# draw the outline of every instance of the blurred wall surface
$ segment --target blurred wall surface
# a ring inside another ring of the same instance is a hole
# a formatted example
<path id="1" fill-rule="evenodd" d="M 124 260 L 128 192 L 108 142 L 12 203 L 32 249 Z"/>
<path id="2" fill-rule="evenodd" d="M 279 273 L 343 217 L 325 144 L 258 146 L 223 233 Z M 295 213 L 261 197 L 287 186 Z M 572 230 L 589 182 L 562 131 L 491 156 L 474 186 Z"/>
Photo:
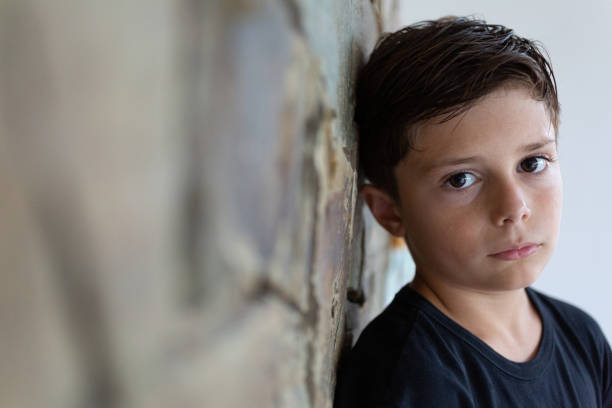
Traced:
<path id="1" fill-rule="evenodd" d="M 4 0 L 0 2 L 0 374 L 0 407 L 331 407 L 339 356 L 383 305 L 389 239 L 357 200 L 356 146 L 352 118 L 352 90 L 356 71 L 373 47 L 381 31 L 396 23 L 397 1 L 223 0 L 137 1 Z"/>

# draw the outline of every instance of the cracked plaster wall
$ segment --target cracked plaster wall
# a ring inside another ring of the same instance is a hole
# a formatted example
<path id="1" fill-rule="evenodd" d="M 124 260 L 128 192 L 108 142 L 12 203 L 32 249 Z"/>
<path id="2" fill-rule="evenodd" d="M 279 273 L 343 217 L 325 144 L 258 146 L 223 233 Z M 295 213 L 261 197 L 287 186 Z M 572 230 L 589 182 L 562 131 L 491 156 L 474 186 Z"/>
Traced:
<path id="1" fill-rule="evenodd" d="M 0 376 L 0 407 L 273 407 L 331 407 L 339 357 L 382 304 L 389 240 L 357 199 L 356 152 L 351 93 L 356 70 L 370 52 L 381 30 L 396 24 L 397 2 L 277 0 L 208 0 L 104 2 L 21 0 L 0 2 L 0 217 L 1 309 Z"/>

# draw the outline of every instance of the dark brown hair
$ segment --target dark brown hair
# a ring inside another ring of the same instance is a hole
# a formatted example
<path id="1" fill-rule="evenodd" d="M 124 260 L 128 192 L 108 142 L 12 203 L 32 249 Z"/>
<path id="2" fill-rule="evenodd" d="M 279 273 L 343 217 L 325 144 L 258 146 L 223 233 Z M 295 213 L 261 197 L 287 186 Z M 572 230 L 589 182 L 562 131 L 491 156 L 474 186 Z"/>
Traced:
<path id="1" fill-rule="evenodd" d="M 358 129 L 359 161 L 362 175 L 397 199 L 397 186 L 393 170 L 399 162 L 413 147 L 413 136 L 420 123 L 438 116 L 443 123 L 470 108 L 478 99 L 507 84 L 517 83 L 528 88 L 535 100 L 544 101 L 556 133 L 558 128 L 560 110 L 555 77 L 545 51 L 539 43 L 517 36 L 513 30 L 500 25 L 494 25 L 469 17 L 445 17 L 438 20 L 420 22 L 406 27 L 396 32 L 384 34 L 378 42 L 367 63 L 359 72 L 356 88 L 355 121 Z"/>

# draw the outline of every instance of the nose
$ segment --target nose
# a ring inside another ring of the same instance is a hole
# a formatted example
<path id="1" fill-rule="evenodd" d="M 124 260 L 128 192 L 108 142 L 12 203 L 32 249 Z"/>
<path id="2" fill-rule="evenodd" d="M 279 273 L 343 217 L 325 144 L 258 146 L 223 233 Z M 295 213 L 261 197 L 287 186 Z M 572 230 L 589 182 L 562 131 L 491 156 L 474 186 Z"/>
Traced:
<path id="1" fill-rule="evenodd" d="M 527 221 L 532 213 L 523 187 L 516 180 L 505 181 L 500 184 L 494 195 L 493 216 L 494 225 L 501 226 Z"/>

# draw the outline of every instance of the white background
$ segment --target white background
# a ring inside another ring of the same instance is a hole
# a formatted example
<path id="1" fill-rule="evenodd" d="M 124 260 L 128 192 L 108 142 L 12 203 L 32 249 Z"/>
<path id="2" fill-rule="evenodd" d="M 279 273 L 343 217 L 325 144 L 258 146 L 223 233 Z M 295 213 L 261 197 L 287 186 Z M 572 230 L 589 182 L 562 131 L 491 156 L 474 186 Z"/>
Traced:
<path id="1" fill-rule="evenodd" d="M 496 2 L 479 0 L 436 1 L 403 3 L 401 7 L 401 24 L 407 25 L 420 20 L 433 19 L 446 15 L 476 15 L 490 23 L 501 24 L 514 29 L 520 36 L 541 41 L 549 53 L 557 79 L 562 110 L 559 138 L 560 161 L 564 180 L 564 205 L 559 242 L 554 256 L 534 286 L 539 290 L 577 305 L 594 317 L 602 327 L 608 339 L 612 340 L 612 219 L 612 135 L 610 119 L 612 104 L 612 1 L 561 2 L 549 0 L 513 1 Z"/>

